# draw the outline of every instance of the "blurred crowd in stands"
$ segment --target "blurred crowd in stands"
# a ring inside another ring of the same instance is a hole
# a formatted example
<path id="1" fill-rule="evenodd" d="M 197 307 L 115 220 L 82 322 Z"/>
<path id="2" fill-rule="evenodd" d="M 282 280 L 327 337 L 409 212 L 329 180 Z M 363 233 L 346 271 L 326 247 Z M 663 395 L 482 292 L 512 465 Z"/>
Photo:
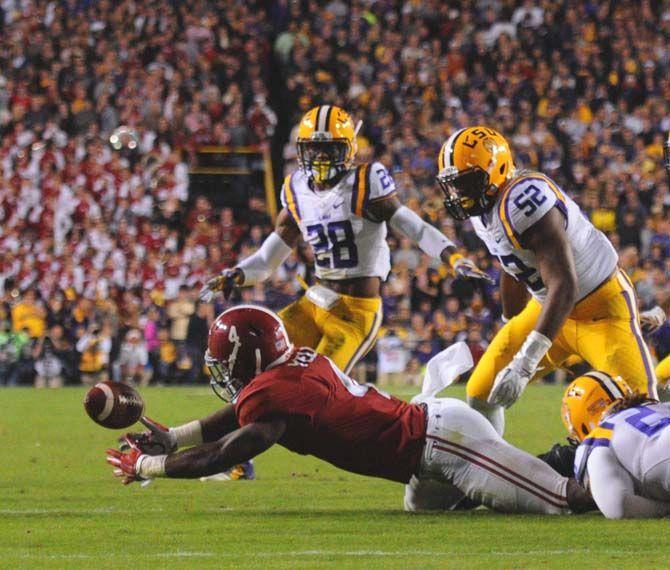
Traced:
<path id="1" fill-rule="evenodd" d="M 519 167 L 540 169 L 560 183 L 619 250 L 622 265 L 635 283 L 644 309 L 660 303 L 667 311 L 670 297 L 670 195 L 662 164 L 662 138 L 670 129 L 670 1 L 629 1 L 471 0 L 194 1 L 40 2 L 3 0 L 0 39 L 0 384 L 90 382 L 109 376 L 141 383 L 195 381 L 202 375 L 201 358 L 208 324 L 223 305 L 198 304 L 197 291 L 204 279 L 252 252 L 272 229 L 262 201 L 252 197 L 248 212 L 214 209 L 206 198 L 189 195 L 188 165 L 198 145 L 269 144 L 273 136 L 281 136 L 281 119 L 291 126 L 313 105 L 335 102 L 363 121 L 358 160 L 380 160 L 392 171 L 403 201 L 469 250 L 480 265 L 497 278 L 500 264 L 486 254 L 469 223 L 455 223 L 446 216 L 435 181 L 437 151 L 450 132 L 478 122 L 500 129 L 510 140 Z M 454 340 L 466 340 L 477 359 L 501 323 L 498 289 L 456 279 L 405 240 L 390 235 L 394 270 L 384 286 L 385 333 L 363 367 L 375 367 L 381 379 L 416 380 L 427 359 Z M 296 275 L 311 279 L 311 253 L 302 246 L 266 284 L 243 290 L 236 299 L 281 308 L 300 293 Z M 667 322 L 650 340 L 659 358 L 670 352 L 670 326 Z M 295 129 L 288 136 L 279 170 L 295 169 Z M 121 151 L 107 143 L 119 125 L 129 126 Z M 273 95 L 271 79 L 281 86 Z"/>

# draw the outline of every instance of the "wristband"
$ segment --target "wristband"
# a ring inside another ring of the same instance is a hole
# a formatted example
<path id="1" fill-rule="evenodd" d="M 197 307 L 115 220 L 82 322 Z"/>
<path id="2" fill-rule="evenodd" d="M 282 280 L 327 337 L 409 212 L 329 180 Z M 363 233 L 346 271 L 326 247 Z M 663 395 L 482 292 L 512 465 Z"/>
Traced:
<path id="1" fill-rule="evenodd" d="M 534 330 L 530 333 L 515 358 L 519 358 L 523 360 L 523 368 L 527 371 L 533 373 L 536 369 L 543 357 L 545 356 L 552 344 L 552 341 L 544 335 Z"/>
<path id="2" fill-rule="evenodd" d="M 165 477 L 165 463 L 167 455 L 150 456 L 148 455 L 141 455 L 137 460 L 135 468 L 137 475 L 143 479 L 151 479 L 157 477 Z"/>
<path id="3" fill-rule="evenodd" d="M 203 443 L 201 422 L 198 419 L 180 426 L 169 429 L 170 434 L 174 436 L 177 444 L 178 448 L 195 446 Z"/>

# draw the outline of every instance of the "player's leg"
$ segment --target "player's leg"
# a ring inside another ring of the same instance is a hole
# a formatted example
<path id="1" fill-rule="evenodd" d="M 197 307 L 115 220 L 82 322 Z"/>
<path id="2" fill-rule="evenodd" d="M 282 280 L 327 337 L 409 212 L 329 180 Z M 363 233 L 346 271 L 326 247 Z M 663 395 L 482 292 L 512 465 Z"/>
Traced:
<path id="1" fill-rule="evenodd" d="M 312 348 L 316 348 L 322 337 L 322 332 L 319 328 L 316 323 L 315 305 L 304 296 L 278 312 L 278 314 L 284 324 L 290 340 L 296 346 L 304 346 Z"/>
<path id="2" fill-rule="evenodd" d="M 502 435 L 504 431 L 504 410 L 502 406 L 490 405 L 486 401 L 498 373 L 511 361 L 535 326 L 542 306 L 535 300 L 531 299 L 523 310 L 517 315 L 508 321 L 498 332 L 475 368 L 468 381 L 466 390 L 468 404 L 488 418 L 498 433 Z M 554 343 L 547 356 L 540 364 L 542 370 L 536 377 L 547 374 L 567 356 L 563 350 L 560 341 Z"/>
<path id="3" fill-rule="evenodd" d="M 632 285 L 621 270 L 617 276 L 577 306 L 575 312 L 577 324 L 576 353 L 582 356 L 596 369 L 614 376 L 620 376 L 635 390 L 657 398 L 656 379 L 652 359 L 641 332 L 636 296 Z"/>
<path id="4" fill-rule="evenodd" d="M 561 476 L 540 460 L 504 441 L 485 418 L 458 400 L 450 399 L 439 399 L 428 402 L 429 416 L 426 449 L 422 466 L 422 477 L 441 477 L 444 481 L 453 483 L 469 498 L 499 511 L 547 514 L 567 514 L 570 510 L 568 503 L 568 479 Z"/>
<path id="5" fill-rule="evenodd" d="M 316 349 L 319 353 L 329 357 L 341 370 L 348 374 L 356 363 L 374 346 L 380 329 L 383 315 L 382 311 L 381 298 L 360 298 L 343 295 L 339 303 L 329 311 L 317 307 L 317 320 L 321 325 L 323 336 Z"/>

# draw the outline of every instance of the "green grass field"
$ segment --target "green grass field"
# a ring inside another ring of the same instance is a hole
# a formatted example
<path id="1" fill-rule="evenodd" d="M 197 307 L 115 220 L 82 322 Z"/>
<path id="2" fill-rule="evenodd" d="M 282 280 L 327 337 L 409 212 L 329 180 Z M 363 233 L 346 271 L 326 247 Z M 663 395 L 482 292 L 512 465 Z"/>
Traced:
<path id="1" fill-rule="evenodd" d="M 115 443 L 117 432 L 106 430 L 90 421 L 82 409 L 83 387 L 53 391 L 25 389 L 0 390 L 0 447 L 3 455 L 0 470 L 0 568 L 217 568 L 238 566 L 272 568 L 321 567 L 446 568 L 527 568 L 531 567 L 574 568 L 669 567 L 668 521 L 607 521 L 596 515 L 572 517 L 504 516 L 483 510 L 460 514 L 406 514 L 401 510 L 403 490 L 402 485 L 348 474 L 312 458 L 294 455 L 278 447 L 256 459 L 258 479 L 252 482 L 157 481 L 143 489 L 138 484 L 123 488 L 104 461 L 104 450 Z M 559 416 L 560 388 L 542 386 L 530 388 L 508 415 L 508 439 L 531 452 L 540 452 L 564 436 Z M 154 388 L 143 391 L 150 416 L 172 425 L 210 413 L 218 404 L 216 397 L 206 388 Z M 456 387 L 447 395 L 462 396 L 462 389 Z M 406 389 L 397 391 L 403 397 L 411 396 Z"/>

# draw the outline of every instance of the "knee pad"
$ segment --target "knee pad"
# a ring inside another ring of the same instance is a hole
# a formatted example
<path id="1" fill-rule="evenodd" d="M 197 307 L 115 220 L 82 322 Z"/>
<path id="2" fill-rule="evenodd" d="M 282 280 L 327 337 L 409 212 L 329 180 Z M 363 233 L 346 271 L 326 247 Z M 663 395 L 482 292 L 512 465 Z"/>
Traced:
<path id="1" fill-rule="evenodd" d="M 473 409 L 476 410 L 486 417 L 500 436 L 504 435 L 505 422 L 504 407 L 497 405 L 492 405 L 483 400 L 468 395 L 467 400 L 468 405 Z"/>

